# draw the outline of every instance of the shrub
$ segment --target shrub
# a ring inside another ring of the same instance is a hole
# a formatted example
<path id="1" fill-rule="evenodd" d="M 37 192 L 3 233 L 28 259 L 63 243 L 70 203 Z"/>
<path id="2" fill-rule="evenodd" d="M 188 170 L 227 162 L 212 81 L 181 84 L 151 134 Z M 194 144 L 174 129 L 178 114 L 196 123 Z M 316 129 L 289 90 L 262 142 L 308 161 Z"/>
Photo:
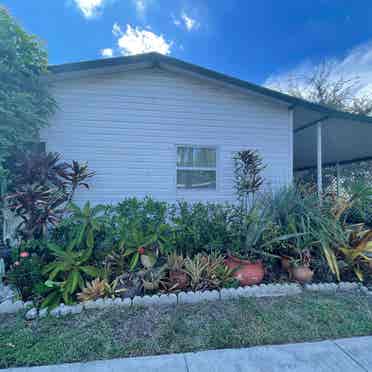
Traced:
<path id="1" fill-rule="evenodd" d="M 64 214 L 66 207 L 76 191 L 77 187 L 83 187 L 88 188 L 87 180 L 94 175 L 87 170 L 87 165 L 81 165 L 75 161 L 71 165 L 60 160 L 60 155 L 56 153 L 46 153 L 32 149 L 21 152 L 15 152 L 12 157 L 8 159 L 8 166 L 12 171 L 8 186 L 8 193 L 5 197 L 6 205 L 21 221 L 16 230 L 17 233 L 22 240 L 37 239 L 45 237 L 51 227 L 56 225 L 60 220 Z"/>
<path id="2" fill-rule="evenodd" d="M 279 190 L 274 192 L 269 192 L 263 195 L 262 200 L 262 206 L 265 211 L 266 217 L 271 219 L 284 233 L 290 224 L 297 223 L 302 223 L 302 218 L 306 216 L 315 218 L 321 214 L 321 210 L 319 208 L 319 200 L 316 194 L 312 192 L 307 192 L 301 189 L 293 187 L 284 187 Z"/>
<path id="3" fill-rule="evenodd" d="M 43 283 L 42 267 L 42 263 L 40 259 L 35 255 L 29 255 L 27 252 L 22 252 L 21 251 L 21 255 L 17 261 L 15 261 L 11 269 L 7 275 L 10 284 L 14 286 L 18 291 L 24 301 L 30 300 L 36 295 L 37 291 L 37 287 Z M 23 254 L 27 253 L 27 255 Z"/>
<path id="4" fill-rule="evenodd" d="M 171 222 L 175 231 L 175 249 L 179 252 L 185 255 L 192 256 L 200 252 L 204 252 L 208 253 L 215 252 L 225 253 L 231 248 L 233 237 L 231 227 L 235 212 L 235 206 L 209 203 L 205 204 L 201 203 L 189 204 L 186 202 L 179 202 L 177 206 L 173 206 L 171 213 Z"/>
<path id="5" fill-rule="evenodd" d="M 122 219 L 123 217 L 142 230 L 145 235 L 153 234 L 155 232 L 163 225 L 167 224 L 168 213 L 169 205 L 165 202 L 155 200 L 150 197 L 147 197 L 141 200 L 136 198 L 128 198 L 119 203 L 113 210 L 114 219 Z"/>
<path id="6" fill-rule="evenodd" d="M 75 248 L 77 239 L 73 239 L 67 247 L 60 247 L 51 243 L 48 244 L 48 248 L 56 259 L 42 268 L 43 274 L 48 275 L 48 281 L 44 284 L 51 289 L 49 291 L 45 288 L 46 297 L 42 305 L 44 307 L 52 307 L 57 304 L 62 300 L 68 305 L 74 302 L 76 293 L 78 289 L 83 289 L 85 285 L 85 277 L 96 277 L 100 274 L 100 270 L 96 267 L 88 264 L 92 254 L 92 247 L 77 251 Z"/>

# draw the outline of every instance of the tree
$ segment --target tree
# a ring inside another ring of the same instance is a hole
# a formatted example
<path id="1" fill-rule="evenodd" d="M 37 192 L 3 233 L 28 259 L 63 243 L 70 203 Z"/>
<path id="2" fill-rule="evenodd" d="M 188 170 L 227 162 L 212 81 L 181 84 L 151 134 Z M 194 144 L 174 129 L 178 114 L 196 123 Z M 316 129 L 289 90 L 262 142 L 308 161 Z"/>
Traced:
<path id="1" fill-rule="evenodd" d="M 48 83 L 45 77 L 47 73 L 47 54 L 35 36 L 27 34 L 17 23 L 4 8 L 0 7 L 0 170 L 4 171 L 4 161 L 14 149 L 21 149 L 27 144 L 38 140 L 40 129 L 48 124 L 48 119 L 55 109 L 56 105 L 48 90 Z"/>
<path id="2" fill-rule="evenodd" d="M 316 103 L 322 104 L 332 108 L 356 114 L 367 115 L 372 115 L 372 96 L 369 94 L 361 94 L 362 83 L 359 77 L 355 76 L 350 77 L 346 77 L 338 71 L 336 63 L 331 61 L 324 61 L 306 74 L 291 75 L 286 81 L 276 81 L 272 84 L 274 88 L 285 93 Z"/>

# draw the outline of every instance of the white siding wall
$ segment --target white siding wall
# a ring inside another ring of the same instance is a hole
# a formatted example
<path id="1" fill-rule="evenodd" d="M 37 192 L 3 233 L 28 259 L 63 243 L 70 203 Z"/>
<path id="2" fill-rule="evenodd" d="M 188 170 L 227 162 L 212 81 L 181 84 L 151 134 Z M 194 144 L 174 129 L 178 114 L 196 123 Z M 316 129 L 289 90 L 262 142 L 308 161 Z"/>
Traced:
<path id="1" fill-rule="evenodd" d="M 268 166 L 264 174 L 271 188 L 291 182 L 292 177 L 290 144 L 291 140 L 288 110 L 282 106 L 206 81 L 159 69 L 146 69 L 57 82 L 54 89 L 59 108 L 51 126 L 41 134 L 46 141 L 48 150 L 60 152 L 66 160 L 88 161 L 90 168 L 96 172 L 90 190 L 79 193 L 78 202 L 89 200 L 94 203 L 115 203 L 128 196 L 143 197 L 147 195 L 170 202 L 180 199 L 209 201 L 235 201 L 233 185 L 233 152 L 244 149 L 259 149 Z M 176 144 L 216 145 L 218 149 L 218 164 L 217 191 L 176 191 Z"/>

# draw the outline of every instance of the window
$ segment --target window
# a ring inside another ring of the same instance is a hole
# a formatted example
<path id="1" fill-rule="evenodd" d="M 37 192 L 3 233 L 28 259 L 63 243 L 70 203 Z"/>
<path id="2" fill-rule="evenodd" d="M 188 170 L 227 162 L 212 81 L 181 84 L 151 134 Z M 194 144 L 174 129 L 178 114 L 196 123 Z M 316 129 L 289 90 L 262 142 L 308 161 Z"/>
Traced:
<path id="1" fill-rule="evenodd" d="M 211 147 L 191 146 L 177 146 L 177 189 L 216 189 L 216 149 Z"/>

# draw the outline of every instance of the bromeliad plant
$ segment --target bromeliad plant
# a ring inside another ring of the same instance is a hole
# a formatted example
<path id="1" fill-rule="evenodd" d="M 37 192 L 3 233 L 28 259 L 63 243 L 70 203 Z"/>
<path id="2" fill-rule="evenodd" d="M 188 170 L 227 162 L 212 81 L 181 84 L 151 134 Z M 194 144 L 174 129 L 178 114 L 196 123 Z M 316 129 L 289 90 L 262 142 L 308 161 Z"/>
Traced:
<path id="1" fill-rule="evenodd" d="M 75 295 L 78 289 L 82 290 L 85 285 L 85 277 L 98 277 L 100 273 L 99 268 L 89 265 L 89 261 L 92 255 L 92 249 L 90 248 L 80 250 L 76 250 L 75 241 L 72 241 L 69 246 L 65 249 L 52 243 L 48 243 L 48 248 L 54 256 L 55 260 L 44 267 L 43 272 L 44 275 L 48 275 L 48 281 L 44 284 L 52 289 L 42 304 L 43 307 L 51 307 L 58 304 L 62 299 L 65 304 L 74 303 Z"/>
<path id="2" fill-rule="evenodd" d="M 186 258 L 185 263 L 185 271 L 190 279 L 190 286 L 192 290 L 196 290 L 211 289 L 225 287 L 230 287 L 235 285 L 236 281 L 233 276 L 234 270 L 229 268 L 225 265 L 223 257 L 218 255 L 207 255 L 198 254 L 193 258 Z"/>
<path id="3" fill-rule="evenodd" d="M 364 276 L 362 268 L 363 264 L 369 264 L 372 262 L 372 258 L 369 256 L 372 252 L 372 230 L 358 231 L 348 230 L 346 234 L 347 235 L 346 244 L 339 247 L 339 249 L 348 267 L 352 269 L 359 280 L 362 281 L 364 280 Z"/>
<path id="4" fill-rule="evenodd" d="M 86 285 L 82 290 L 82 292 L 78 293 L 77 296 L 78 300 L 82 302 L 87 301 L 97 300 L 97 299 L 106 297 L 106 296 L 111 294 L 112 291 L 110 286 L 107 281 L 106 279 L 101 280 L 100 278 L 97 278 L 92 281 L 86 284 Z"/>
<path id="5" fill-rule="evenodd" d="M 351 225 L 345 229 L 339 228 L 338 233 L 334 235 L 334 241 L 327 246 L 332 248 L 332 254 L 327 259 L 332 271 L 336 276 L 339 281 L 341 276 L 340 272 L 340 268 L 347 268 L 353 271 L 358 279 L 358 280 L 362 281 L 364 280 L 363 267 L 372 262 L 370 255 L 372 252 L 372 230 L 365 230 L 361 231 L 358 229 L 354 229 Z"/>
<path id="6" fill-rule="evenodd" d="M 349 195 L 346 197 L 336 198 L 332 198 L 327 201 L 329 205 L 328 210 L 325 210 L 313 228 L 313 235 L 317 237 L 321 248 L 331 271 L 339 281 L 341 278 L 341 269 L 348 269 L 352 271 L 360 281 L 364 281 L 363 267 L 371 262 L 370 253 L 372 253 L 371 245 L 372 237 L 372 230 L 364 228 L 363 224 L 351 225 L 347 225 L 347 215 L 352 207 L 357 204 L 371 204 L 372 196 L 372 190 L 369 186 L 362 183 L 356 183 L 349 186 Z"/>
<path id="7" fill-rule="evenodd" d="M 154 266 L 158 256 L 167 254 L 172 246 L 173 236 L 172 230 L 170 226 L 166 224 L 161 224 L 155 229 L 146 233 L 143 230 L 137 220 L 132 221 L 125 217 L 121 217 L 118 222 L 118 240 L 117 244 L 114 248 L 112 254 L 108 257 L 114 266 L 123 267 L 128 259 L 129 270 L 133 272 L 140 261 L 146 269 Z"/>
<path id="8" fill-rule="evenodd" d="M 125 218 L 120 219 L 120 234 L 119 232 L 120 239 L 118 243 L 118 250 L 121 254 L 123 258 L 128 257 L 129 263 L 129 270 L 133 272 L 136 268 L 140 260 L 141 255 L 146 255 L 150 261 L 154 263 L 157 257 L 156 252 L 152 252 L 152 246 L 156 241 L 156 235 L 145 236 L 142 230 L 136 224 L 129 221 Z"/>

